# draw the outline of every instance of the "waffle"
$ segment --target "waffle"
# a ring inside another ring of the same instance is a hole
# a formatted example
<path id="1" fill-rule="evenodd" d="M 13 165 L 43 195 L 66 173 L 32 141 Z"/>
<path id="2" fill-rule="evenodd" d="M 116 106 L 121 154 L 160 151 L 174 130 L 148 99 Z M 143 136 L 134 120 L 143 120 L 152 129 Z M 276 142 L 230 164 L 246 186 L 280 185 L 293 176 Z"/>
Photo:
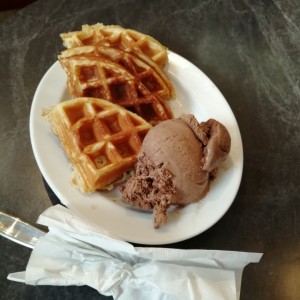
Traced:
<path id="1" fill-rule="evenodd" d="M 91 26 L 87 25 L 83 25 L 81 31 L 76 31 L 67 33 L 63 33 L 60 35 L 63 41 L 64 46 L 68 49 L 80 46 L 89 45 L 107 46 L 121 49 L 127 51 L 127 52 L 140 53 L 144 54 L 144 58 L 152 60 L 158 65 L 159 65 L 162 69 L 168 60 L 167 52 L 167 48 L 162 45 L 156 40 L 150 36 L 144 34 L 134 30 L 122 28 L 122 27 L 115 25 L 106 26 L 100 23 Z"/>
<path id="2" fill-rule="evenodd" d="M 123 175 L 130 171 L 134 165 L 144 137 L 151 127 L 151 125 L 135 114 L 117 105 L 105 100 L 94 98 L 79 98 L 63 102 L 55 106 L 44 112 L 44 115 L 51 124 L 53 132 L 58 136 L 70 162 L 73 167 L 72 182 L 83 192 L 89 193 L 99 190 L 112 188 L 114 183 L 118 180 L 127 179 Z"/>
<path id="3" fill-rule="evenodd" d="M 140 58 L 143 54 L 137 56 L 115 48 L 100 46 L 82 46 L 63 51 L 59 57 L 59 61 L 66 72 L 68 77 L 68 89 L 73 97 L 97 97 L 110 101 L 126 108 L 131 111 L 136 113 L 153 125 L 173 117 L 172 113 L 166 101 L 174 96 L 175 92 L 172 84 L 162 70 L 152 61 L 150 65 Z"/>

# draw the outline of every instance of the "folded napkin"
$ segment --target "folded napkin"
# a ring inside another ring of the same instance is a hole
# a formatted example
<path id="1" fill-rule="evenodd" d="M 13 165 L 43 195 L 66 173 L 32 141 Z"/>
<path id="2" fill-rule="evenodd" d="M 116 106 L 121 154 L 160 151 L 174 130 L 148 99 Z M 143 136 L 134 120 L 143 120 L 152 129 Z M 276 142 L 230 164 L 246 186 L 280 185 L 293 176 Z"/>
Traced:
<path id="1" fill-rule="evenodd" d="M 49 232 L 39 240 L 32 253 L 25 272 L 12 273 L 7 277 L 11 280 L 21 281 L 31 285 L 87 285 L 95 289 L 104 295 L 112 296 L 117 300 L 137 299 L 150 300 L 161 299 L 165 300 L 186 299 L 239 299 L 242 273 L 243 269 L 247 264 L 258 262 L 263 254 L 229 251 L 207 250 L 186 250 L 144 247 L 136 247 L 110 234 L 102 228 L 63 206 L 57 205 L 46 210 L 39 218 L 37 223 L 48 226 Z"/>

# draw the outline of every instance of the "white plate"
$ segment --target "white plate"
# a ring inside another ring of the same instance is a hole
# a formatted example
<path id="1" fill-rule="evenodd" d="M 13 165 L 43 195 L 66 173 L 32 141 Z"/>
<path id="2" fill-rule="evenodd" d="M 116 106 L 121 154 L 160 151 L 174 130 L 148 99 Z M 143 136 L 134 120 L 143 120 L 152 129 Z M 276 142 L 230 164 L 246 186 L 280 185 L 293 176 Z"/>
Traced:
<path id="1" fill-rule="evenodd" d="M 64 100 L 72 99 L 67 92 L 66 81 L 66 76 L 59 63 L 55 62 L 42 79 L 35 93 L 30 114 L 30 133 L 33 150 L 37 163 L 43 176 L 51 188 L 64 205 L 75 211 L 80 212 L 115 235 L 127 241 L 142 244 L 166 244 L 181 241 L 202 233 L 213 225 L 224 215 L 231 205 L 236 195 L 241 181 L 243 165 L 243 152 L 240 132 L 234 115 L 225 99 L 217 88 L 204 73 L 191 63 L 177 54 L 169 52 L 169 64 L 166 70 L 176 89 L 176 99 L 169 101 L 176 117 L 182 112 L 194 114 L 198 121 L 204 121 L 210 118 L 215 118 L 224 124 L 229 131 L 232 139 L 232 146 L 229 158 L 221 169 L 208 194 L 202 201 L 170 212 L 167 225 L 155 230 L 152 224 L 152 214 L 131 209 L 120 201 L 120 195 L 117 189 L 110 192 L 99 192 L 89 195 L 83 194 L 70 184 L 70 180 L 72 171 L 58 139 L 51 131 L 48 122 L 41 116 L 43 109 L 55 105 Z"/>

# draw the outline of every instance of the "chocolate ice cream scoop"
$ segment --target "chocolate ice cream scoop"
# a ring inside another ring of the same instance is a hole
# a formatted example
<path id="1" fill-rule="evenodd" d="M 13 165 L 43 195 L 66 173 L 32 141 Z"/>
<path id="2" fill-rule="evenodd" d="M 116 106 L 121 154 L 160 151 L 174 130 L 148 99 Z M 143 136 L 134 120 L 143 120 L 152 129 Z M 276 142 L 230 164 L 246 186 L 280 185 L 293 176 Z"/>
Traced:
<path id="1" fill-rule="evenodd" d="M 226 128 L 220 123 L 212 119 L 199 124 L 193 115 L 185 115 L 180 118 L 165 121 L 150 129 L 145 138 L 137 162 L 135 175 L 128 180 L 126 184 L 121 188 L 123 200 L 136 207 L 146 210 L 153 210 L 154 218 L 154 227 L 157 228 L 161 225 L 167 223 L 167 209 L 173 205 L 178 205 L 183 206 L 201 199 L 205 196 L 209 189 L 210 182 L 215 175 L 217 167 L 226 159 L 230 150 L 230 136 Z"/>

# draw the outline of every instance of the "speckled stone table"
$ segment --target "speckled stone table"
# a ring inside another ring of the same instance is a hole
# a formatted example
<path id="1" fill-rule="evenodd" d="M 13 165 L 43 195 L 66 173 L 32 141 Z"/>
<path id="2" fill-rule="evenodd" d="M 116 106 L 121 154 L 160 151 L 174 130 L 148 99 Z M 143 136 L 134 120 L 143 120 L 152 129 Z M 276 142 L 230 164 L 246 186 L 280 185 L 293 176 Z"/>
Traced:
<path id="1" fill-rule="evenodd" d="M 0 75 L 1 107 L 0 130 L 1 134 L 0 187 L 0 209 L 34 224 L 37 218 L 51 203 L 33 155 L 29 135 L 29 114 L 34 92 L 42 76 L 53 63 L 62 47 L 58 33 L 79 29 L 82 24 L 101 22 L 129 27 L 154 36 L 170 49 L 188 59 L 206 73 L 224 95 L 236 116 L 241 132 L 244 149 L 244 172 L 240 188 L 234 203 L 222 219 L 207 231 L 189 240 L 166 246 L 185 249 L 194 248 L 263 252 L 264 256 L 260 263 L 247 266 L 244 271 L 240 299 L 300 299 L 300 173 L 300 119 L 300 67 L 300 6 L 298 0 L 253 1 L 249 0 L 209 1 L 128 1 L 82 1 L 52 0 L 48 1 L 38 1 L 13 14 L 0 23 L 0 54 L 1 62 Z M 31 251 L 1 237 L 0 284 L 0 299 L 108 299 L 87 287 L 56 287 L 42 286 L 34 287 L 6 280 L 8 273 L 24 270 Z"/>

